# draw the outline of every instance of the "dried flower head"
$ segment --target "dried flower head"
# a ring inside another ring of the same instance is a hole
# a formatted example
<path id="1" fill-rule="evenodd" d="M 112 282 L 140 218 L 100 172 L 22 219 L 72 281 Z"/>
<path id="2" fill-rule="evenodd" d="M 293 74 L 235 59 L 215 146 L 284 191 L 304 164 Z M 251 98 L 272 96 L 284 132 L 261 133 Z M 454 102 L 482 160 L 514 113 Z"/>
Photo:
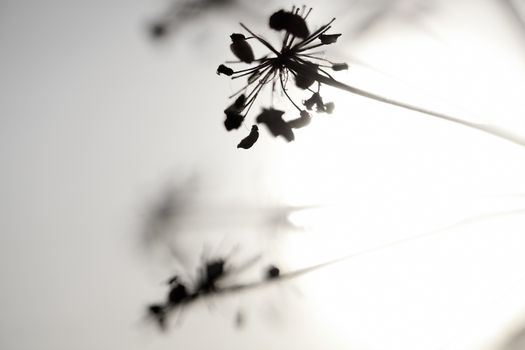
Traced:
<path id="1" fill-rule="evenodd" d="M 282 42 L 279 49 L 274 46 L 261 36 L 255 34 L 241 22 L 240 26 L 251 36 L 238 33 L 231 34 L 231 51 L 239 61 L 234 63 L 243 63 L 251 65 L 251 67 L 235 71 L 223 64 L 219 65 L 217 74 L 223 74 L 234 79 L 246 77 L 247 81 L 243 87 L 229 98 L 237 98 L 224 112 L 226 116 L 224 123 L 227 130 L 237 129 L 241 126 L 263 87 L 270 83 L 272 87 L 272 97 L 278 85 L 283 94 L 299 112 L 299 116 L 288 120 L 283 117 L 284 111 L 272 108 L 263 108 L 262 112 L 255 118 L 256 123 L 264 124 L 273 136 L 281 136 L 289 142 L 295 138 L 293 129 L 302 128 L 309 124 L 311 119 L 310 112 L 315 105 L 315 111 L 319 113 L 332 113 L 334 106 L 332 102 L 324 103 L 320 94 L 321 84 L 333 79 L 326 70 L 341 71 L 349 68 L 346 63 L 335 63 L 319 56 L 322 52 L 312 50 L 335 43 L 341 34 L 327 34 L 335 18 L 311 33 L 306 22 L 311 9 L 293 7 L 291 11 L 280 10 L 271 15 L 269 19 L 269 25 L 271 29 L 284 32 Z M 294 80 L 297 88 L 310 91 L 310 96 L 299 103 L 293 100 L 287 92 L 287 86 L 291 76 Z M 258 135 L 255 124 L 249 135 L 242 140 L 238 147 L 248 149 L 257 141 Z M 266 48 L 269 52 L 261 58 L 256 58 L 248 40 L 255 40 Z M 313 88 L 316 82 L 317 86 Z"/>

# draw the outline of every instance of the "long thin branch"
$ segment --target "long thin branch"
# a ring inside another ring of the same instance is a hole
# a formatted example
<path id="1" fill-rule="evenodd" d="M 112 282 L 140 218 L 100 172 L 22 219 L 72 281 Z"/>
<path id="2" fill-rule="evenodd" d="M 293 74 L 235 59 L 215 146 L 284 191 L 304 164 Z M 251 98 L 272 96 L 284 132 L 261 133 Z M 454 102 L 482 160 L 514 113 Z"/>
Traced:
<path id="1" fill-rule="evenodd" d="M 477 123 L 471 122 L 442 113 L 403 102 L 392 99 L 364 90 L 351 86 L 331 78 L 324 76 L 302 64 L 289 60 L 286 65 L 294 71 L 303 73 L 314 77 L 318 82 L 367 98 L 384 103 L 425 114 L 475 129 L 496 136 L 525 147 L 525 139 L 524 137 L 490 124 Z"/>

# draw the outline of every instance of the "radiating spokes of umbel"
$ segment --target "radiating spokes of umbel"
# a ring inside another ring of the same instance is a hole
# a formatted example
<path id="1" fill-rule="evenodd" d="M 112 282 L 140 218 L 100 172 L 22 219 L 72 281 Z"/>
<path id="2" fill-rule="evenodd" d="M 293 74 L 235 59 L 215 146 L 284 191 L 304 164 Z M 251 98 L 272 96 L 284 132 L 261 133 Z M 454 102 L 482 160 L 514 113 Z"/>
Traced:
<path id="1" fill-rule="evenodd" d="M 279 46 L 275 46 L 261 36 L 255 33 L 242 23 L 240 25 L 249 36 L 239 33 L 230 34 L 231 42 L 230 47 L 232 52 L 238 59 L 237 63 L 249 64 L 248 68 L 235 70 L 223 64 L 219 65 L 216 73 L 228 76 L 232 79 L 247 78 L 244 86 L 231 96 L 234 101 L 224 111 L 225 115 L 224 126 L 229 131 L 240 128 L 244 123 L 257 98 L 265 86 L 271 85 L 273 95 L 278 88 L 299 114 L 291 118 L 284 118 L 285 111 L 272 107 L 263 108 L 253 121 L 258 124 L 264 124 L 270 133 L 276 137 L 280 136 L 289 142 L 295 139 L 295 129 L 303 128 L 310 123 L 312 112 L 321 113 L 332 113 L 335 107 L 333 102 L 325 103 L 320 91 L 323 84 L 379 102 L 388 104 L 479 130 L 515 143 L 525 147 L 525 141 L 523 137 L 489 124 L 472 122 L 461 118 L 393 99 L 338 81 L 328 71 L 335 72 L 348 69 L 348 64 L 334 62 L 320 56 L 324 53 L 317 50 L 322 47 L 336 43 L 341 34 L 329 34 L 334 18 L 311 33 L 306 21 L 312 9 L 293 7 L 291 11 L 280 10 L 272 14 L 269 19 L 269 25 L 271 29 L 283 32 L 283 39 Z M 249 133 L 236 147 L 246 149 L 251 148 L 259 138 L 258 126 L 253 124 Z M 289 78 L 293 78 L 297 88 L 308 93 L 307 98 L 298 103 L 288 94 Z M 255 58 L 249 40 L 255 40 L 269 51 L 263 57 Z"/>

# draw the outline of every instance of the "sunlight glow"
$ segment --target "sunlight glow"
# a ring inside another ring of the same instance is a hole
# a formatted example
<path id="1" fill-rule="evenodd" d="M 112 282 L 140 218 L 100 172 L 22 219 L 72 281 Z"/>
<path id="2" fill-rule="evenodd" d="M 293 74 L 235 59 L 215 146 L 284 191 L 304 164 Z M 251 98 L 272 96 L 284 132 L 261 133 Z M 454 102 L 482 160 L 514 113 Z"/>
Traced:
<path id="1" fill-rule="evenodd" d="M 303 278 L 308 295 L 319 308 L 320 323 L 336 328 L 343 337 L 351 329 L 359 329 L 360 334 L 348 338 L 369 349 L 448 349 L 460 344 L 473 349 L 495 336 L 518 310 L 525 312 L 525 303 L 516 301 L 499 309 L 494 307 L 525 287 L 524 256 L 525 198 L 518 195 L 525 192 L 525 152 L 517 146 L 480 132 L 332 89 L 325 92 L 325 99 L 337 103 L 334 115 L 315 115 L 312 127 L 299 131 L 297 140 L 281 158 L 278 184 L 290 205 L 319 205 L 292 214 L 289 219 L 293 224 L 304 228 L 304 232 L 286 238 L 283 243 L 290 266 L 305 266 L 356 253 L 356 257 Z M 465 58 L 451 57 L 462 64 L 447 63 L 446 76 L 441 69 L 427 69 L 431 66 L 443 67 L 443 53 L 415 48 L 426 44 L 416 36 L 394 47 L 378 44 L 384 61 L 377 52 L 369 51 L 377 64 L 387 67 L 410 64 L 411 69 L 404 77 L 409 81 L 421 76 L 436 83 L 424 91 L 425 96 L 438 96 L 431 108 L 462 113 L 467 109 L 477 111 L 464 118 L 478 118 L 480 107 L 472 109 L 471 101 L 484 93 L 486 88 L 470 73 L 483 71 L 485 80 L 498 76 L 499 66 L 489 67 L 484 59 L 470 61 L 466 72 Z M 351 69 L 343 80 L 365 84 L 387 96 L 396 96 L 427 107 L 433 102 L 422 97 L 422 91 L 411 92 L 402 84 L 367 81 L 361 71 Z M 482 101 L 486 112 L 498 110 L 500 101 L 510 98 L 502 91 L 493 91 L 490 101 Z M 479 57 L 483 49 L 480 43 L 473 43 L 472 54 Z M 389 246 L 389 242 L 394 242 L 419 235 L 420 238 Z M 487 120 L 505 125 L 506 120 L 487 116 Z M 486 329 L 484 335 L 472 335 L 476 327 Z M 506 108 L 507 115 L 519 115 L 519 110 Z M 488 323 L 485 311 L 492 312 L 493 321 Z M 450 107 L 465 104 L 465 109 Z M 396 57 L 403 57 L 401 62 L 394 62 Z M 443 100 L 452 101 L 449 106 Z"/>

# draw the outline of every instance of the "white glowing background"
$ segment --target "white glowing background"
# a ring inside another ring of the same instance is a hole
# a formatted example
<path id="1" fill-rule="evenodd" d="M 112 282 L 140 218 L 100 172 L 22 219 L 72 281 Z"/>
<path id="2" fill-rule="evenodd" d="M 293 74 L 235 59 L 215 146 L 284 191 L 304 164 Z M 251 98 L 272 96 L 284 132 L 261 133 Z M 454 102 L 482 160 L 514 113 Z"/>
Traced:
<path id="1" fill-rule="evenodd" d="M 261 4 L 260 14 L 217 13 L 182 29 L 179 38 L 159 48 L 146 40 L 142 25 L 166 3 L 138 1 L 44 2 L 18 1 L 0 2 L 0 221 L 0 276 L 2 281 L 0 349 L 25 349 L 223 349 L 502 349 L 509 332 L 523 325 L 525 314 L 525 149 L 481 132 L 327 88 L 322 95 L 337 105 L 334 114 L 317 116 L 310 127 L 298 132 L 294 144 L 271 139 L 264 130 L 258 145 L 247 153 L 234 149 L 239 137 L 223 132 L 220 113 L 235 85 L 214 75 L 216 65 L 229 57 L 226 34 L 237 30 L 238 17 L 264 31 L 265 16 L 286 1 Z M 525 136 L 525 31 L 510 17 L 503 0 L 439 1 L 435 1 L 436 9 L 410 22 L 404 11 L 418 1 L 398 1 L 399 6 L 362 36 L 352 36 L 352 28 L 366 13 L 357 1 L 314 2 L 313 21 L 320 24 L 335 14 L 338 18 L 334 30 L 344 33 L 332 56 L 349 62 L 352 69 L 336 78 L 372 91 L 476 121 L 484 121 Z M 208 227 L 197 217 L 190 226 L 205 225 L 184 237 L 198 254 L 202 242 L 245 240 L 244 247 L 253 245 L 286 269 L 298 268 L 353 254 L 352 258 L 284 284 L 214 302 L 211 313 L 203 303 L 185 314 L 183 325 L 166 336 L 149 329 L 141 317 L 142 307 L 165 292 L 160 282 L 174 269 L 141 256 L 134 237 L 146 202 L 169 177 L 190 173 L 195 169 L 209 175 L 201 195 L 211 209 Z M 289 221 L 304 230 L 283 230 L 272 236 L 251 229 L 249 215 L 238 209 L 247 203 L 255 208 L 274 203 L 305 207 L 290 214 Z M 231 318 L 239 304 L 249 312 L 249 326 L 240 332 L 231 326 Z M 222 215 L 233 202 L 234 216 Z"/>

